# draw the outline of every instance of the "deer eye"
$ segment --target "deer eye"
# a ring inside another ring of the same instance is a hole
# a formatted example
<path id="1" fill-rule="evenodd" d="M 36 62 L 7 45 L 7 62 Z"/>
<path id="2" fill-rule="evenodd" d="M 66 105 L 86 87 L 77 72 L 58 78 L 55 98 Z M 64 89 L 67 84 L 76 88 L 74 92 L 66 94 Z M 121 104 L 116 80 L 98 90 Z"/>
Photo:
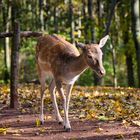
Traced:
<path id="1" fill-rule="evenodd" d="M 92 56 L 90 55 L 87 56 L 89 57 L 87 58 L 92 59 Z"/>

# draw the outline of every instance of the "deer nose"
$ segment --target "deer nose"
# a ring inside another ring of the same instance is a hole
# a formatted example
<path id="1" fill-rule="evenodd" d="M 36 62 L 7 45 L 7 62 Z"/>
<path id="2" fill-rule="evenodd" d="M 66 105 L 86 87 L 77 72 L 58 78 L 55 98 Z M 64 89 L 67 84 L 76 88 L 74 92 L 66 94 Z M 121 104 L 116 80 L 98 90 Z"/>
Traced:
<path id="1" fill-rule="evenodd" d="M 101 76 L 104 76 L 105 74 L 105 69 L 101 69 L 100 72 Z"/>

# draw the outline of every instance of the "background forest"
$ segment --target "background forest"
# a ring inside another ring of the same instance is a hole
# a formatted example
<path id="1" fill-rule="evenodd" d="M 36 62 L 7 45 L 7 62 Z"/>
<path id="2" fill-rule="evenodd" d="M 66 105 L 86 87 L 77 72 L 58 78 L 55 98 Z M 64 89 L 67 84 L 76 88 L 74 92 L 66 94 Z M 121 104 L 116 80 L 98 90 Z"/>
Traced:
<path id="1" fill-rule="evenodd" d="M 51 34 L 55 33 L 61 35 L 73 44 L 77 41 L 85 43 L 89 43 L 93 42 L 98 43 L 99 39 L 108 34 L 110 35 L 110 39 L 106 45 L 103 49 L 104 55 L 104 66 L 106 70 L 106 76 L 102 79 L 100 79 L 89 69 L 81 76 L 77 82 L 78 85 L 87 86 L 95 85 L 116 86 L 127 86 L 140 87 L 140 0 L 72 0 L 0 0 L 0 32 L 8 32 L 12 31 L 14 20 L 19 21 L 21 31 L 35 31 L 42 32 L 45 34 Z M 20 44 L 19 69 L 19 82 L 32 82 L 38 79 L 36 70 L 35 61 L 35 47 L 37 38 L 22 38 Z M 12 43 L 12 38 L 5 38 L 0 40 L 0 83 L 9 82 L 10 72 L 10 58 Z"/>

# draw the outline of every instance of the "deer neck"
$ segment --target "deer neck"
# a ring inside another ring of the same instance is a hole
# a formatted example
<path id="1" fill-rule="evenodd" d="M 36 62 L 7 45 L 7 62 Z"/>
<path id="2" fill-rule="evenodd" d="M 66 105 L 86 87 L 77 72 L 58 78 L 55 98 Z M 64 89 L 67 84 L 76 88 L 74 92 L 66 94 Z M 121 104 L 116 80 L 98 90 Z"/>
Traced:
<path id="1" fill-rule="evenodd" d="M 70 66 L 71 71 L 78 75 L 85 71 L 88 67 L 87 63 L 86 63 L 84 54 L 83 53 L 81 54 L 77 57 L 72 60 L 69 64 L 71 67 Z"/>

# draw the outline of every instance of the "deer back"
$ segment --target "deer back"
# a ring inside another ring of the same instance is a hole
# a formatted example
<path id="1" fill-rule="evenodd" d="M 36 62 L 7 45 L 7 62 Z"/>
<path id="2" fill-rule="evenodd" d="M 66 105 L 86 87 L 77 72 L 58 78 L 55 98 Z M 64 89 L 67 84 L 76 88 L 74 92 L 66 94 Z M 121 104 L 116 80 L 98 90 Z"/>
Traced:
<path id="1" fill-rule="evenodd" d="M 61 37 L 56 35 L 44 35 L 46 36 L 39 37 L 38 43 L 37 44 L 36 51 L 37 57 L 39 56 L 42 60 L 46 59 L 46 56 L 47 58 L 49 54 L 52 54 L 54 57 L 54 55 L 58 57 L 62 55 L 71 56 L 79 56 L 80 54 L 77 48 L 71 44 Z"/>

